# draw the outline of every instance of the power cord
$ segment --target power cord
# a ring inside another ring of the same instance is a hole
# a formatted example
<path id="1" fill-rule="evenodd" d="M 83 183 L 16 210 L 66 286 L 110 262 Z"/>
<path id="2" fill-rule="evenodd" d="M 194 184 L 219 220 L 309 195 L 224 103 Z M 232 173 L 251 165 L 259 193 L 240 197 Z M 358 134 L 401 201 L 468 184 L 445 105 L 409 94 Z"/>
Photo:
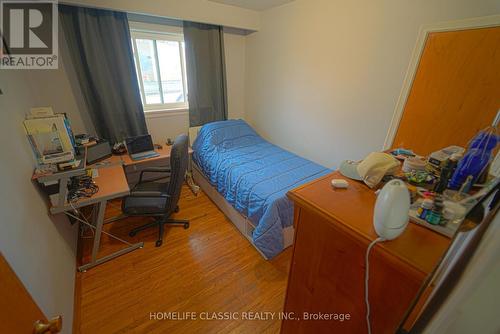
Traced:
<path id="1" fill-rule="evenodd" d="M 71 178 L 70 182 L 68 186 L 68 193 L 67 195 L 68 201 L 75 201 L 81 198 L 87 198 L 91 197 L 99 191 L 99 187 L 93 181 L 92 177 L 84 175 L 86 176 L 78 176 Z"/>
<path id="2" fill-rule="evenodd" d="M 379 237 L 371 242 L 367 249 L 365 259 L 365 293 L 366 315 L 366 320 L 367 324 L 368 334 L 371 334 L 370 315 L 369 293 L 369 257 L 371 249 L 378 243 L 381 242 L 385 241 L 386 239 Z"/>

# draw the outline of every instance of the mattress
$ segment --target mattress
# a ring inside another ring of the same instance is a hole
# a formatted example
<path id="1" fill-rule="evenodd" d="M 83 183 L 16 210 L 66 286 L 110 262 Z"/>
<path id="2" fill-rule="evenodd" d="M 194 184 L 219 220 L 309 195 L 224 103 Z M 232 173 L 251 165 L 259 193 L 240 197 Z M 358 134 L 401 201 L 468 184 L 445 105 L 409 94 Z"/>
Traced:
<path id="1" fill-rule="evenodd" d="M 218 122 L 208 123 L 201 128 L 193 145 L 193 159 L 207 179 L 228 202 L 239 212 L 250 220 L 255 226 L 252 237 L 254 245 L 268 258 L 272 258 L 281 252 L 284 248 L 283 235 L 283 228 L 293 225 L 293 203 L 285 196 L 289 190 L 329 173 L 331 170 L 270 143 L 259 136 L 255 130 L 242 120 L 230 120 Z"/>

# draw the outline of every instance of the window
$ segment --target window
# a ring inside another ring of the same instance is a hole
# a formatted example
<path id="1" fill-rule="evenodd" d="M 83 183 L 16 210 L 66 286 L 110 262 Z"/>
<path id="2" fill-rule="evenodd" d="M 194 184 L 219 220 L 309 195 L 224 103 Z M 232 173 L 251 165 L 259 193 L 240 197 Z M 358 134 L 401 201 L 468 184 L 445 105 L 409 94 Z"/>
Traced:
<path id="1" fill-rule="evenodd" d="M 143 32 L 143 31 L 131 30 L 132 42 L 135 61 L 142 101 L 145 111 L 162 110 L 188 108 L 187 97 L 187 85 L 185 67 L 184 44 L 183 36 L 179 34 Z"/>

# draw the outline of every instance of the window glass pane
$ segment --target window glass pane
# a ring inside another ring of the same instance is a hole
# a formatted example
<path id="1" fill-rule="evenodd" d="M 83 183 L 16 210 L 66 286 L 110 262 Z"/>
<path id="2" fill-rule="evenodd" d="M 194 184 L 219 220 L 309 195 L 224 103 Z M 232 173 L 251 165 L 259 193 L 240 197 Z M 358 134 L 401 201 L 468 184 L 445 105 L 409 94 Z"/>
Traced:
<path id="1" fill-rule="evenodd" d="M 175 41 L 157 40 L 158 59 L 162 84 L 164 103 L 176 103 L 185 101 L 182 77 L 182 69 L 180 59 L 179 42 Z"/>
<path id="2" fill-rule="evenodd" d="M 187 80 L 186 67 L 185 50 L 185 42 L 181 42 L 182 49 L 182 53 L 184 66 L 184 71 L 183 73 L 185 89 L 185 100 L 188 101 L 188 87 Z"/>
<path id="3" fill-rule="evenodd" d="M 137 39 L 136 42 L 142 78 L 144 88 L 145 102 L 147 104 L 158 104 L 162 103 L 160 94 L 159 81 L 157 76 L 156 65 L 153 40 L 143 39 Z"/>
<path id="4" fill-rule="evenodd" d="M 139 70 L 137 62 L 136 52 L 133 39 L 131 39 L 131 45 L 133 46 L 134 62 L 136 73 L 137 77 L 139 82 L 138 83 L 141 90 L 142 88 L 141 89 L 142 84 L 141 79 L 139 75 Z M 141 103 L 144 105 L 142 90 L 140 95 L 141 99 Z"/>

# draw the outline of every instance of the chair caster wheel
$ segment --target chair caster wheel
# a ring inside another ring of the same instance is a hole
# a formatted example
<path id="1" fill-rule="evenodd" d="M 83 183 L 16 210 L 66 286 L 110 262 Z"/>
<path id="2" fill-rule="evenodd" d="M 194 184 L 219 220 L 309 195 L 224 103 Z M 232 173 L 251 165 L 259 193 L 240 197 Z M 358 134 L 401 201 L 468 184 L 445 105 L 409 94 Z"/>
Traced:
<path id="1" fill-rule="evenodd" d="M 186 223 L 183 225 L 184 229 L 188 229 L 189 227 L 189 223 Z"/>
<path id="2" fill-rule="evenodd" d="M 156 247 L 160 247 L 162 244 L 162 240 L 157 240 L 155 244 Z"/>
<path id="3" fill-rule="evenodd" d="M 180 212 L 179 211 L 179 206 L 175 206 L 177 207 L 174 209 L 175 214 L 176 213 Z"/>
<path id="4" fill-rule="evenodd" d="M 136 232 L 130 232 L 129 235 L 130 237 L 134 237 L 136 234 Z"/>

